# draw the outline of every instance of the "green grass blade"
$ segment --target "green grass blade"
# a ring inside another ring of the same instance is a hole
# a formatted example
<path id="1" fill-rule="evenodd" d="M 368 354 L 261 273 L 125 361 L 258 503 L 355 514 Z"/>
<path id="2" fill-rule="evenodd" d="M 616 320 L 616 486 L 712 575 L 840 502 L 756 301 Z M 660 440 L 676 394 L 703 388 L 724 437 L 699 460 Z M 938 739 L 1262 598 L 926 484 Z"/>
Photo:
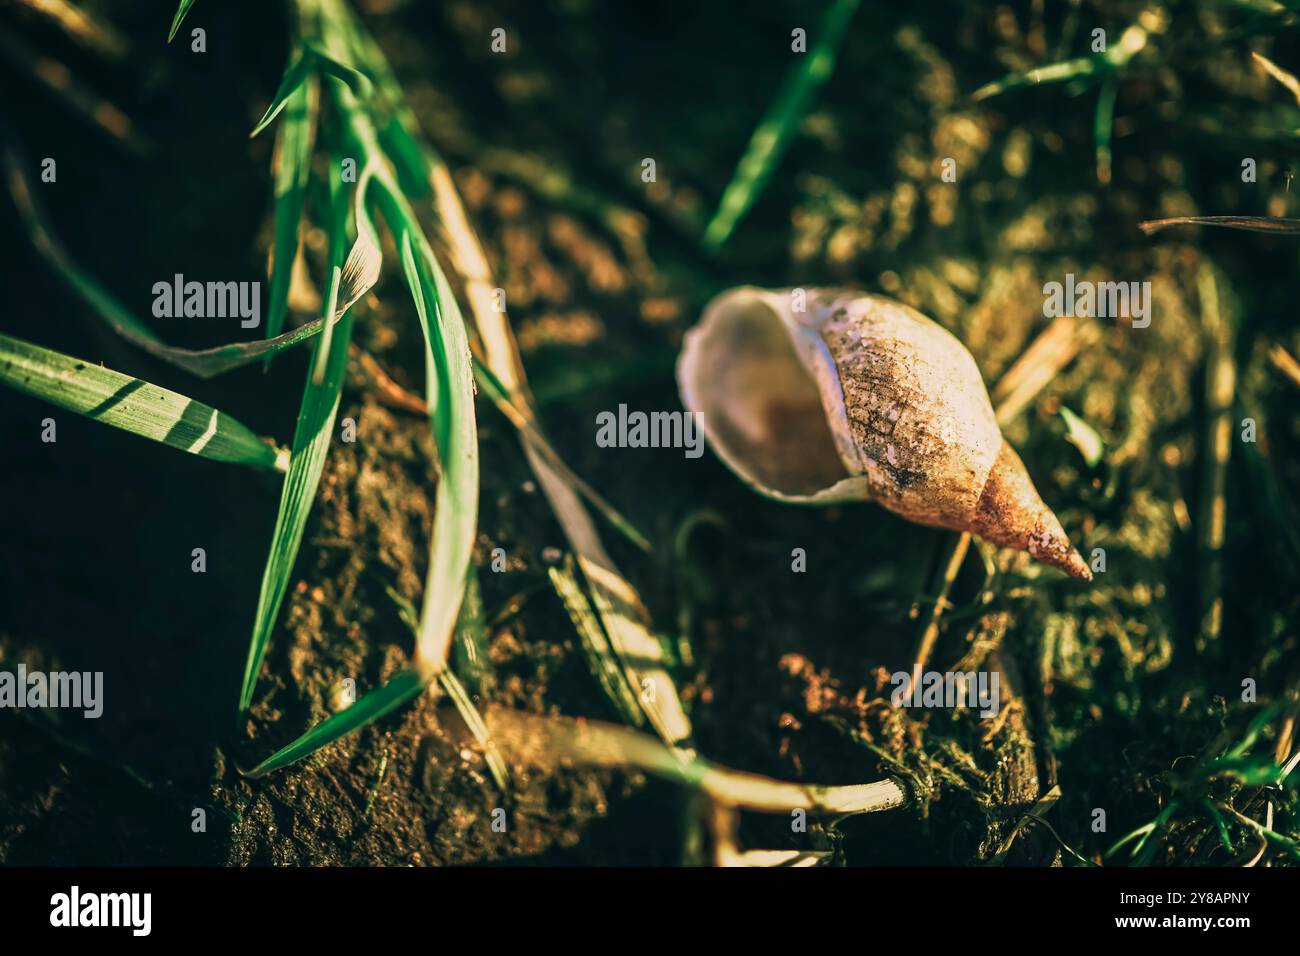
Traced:
<path id="1" fill-rule="evenodd" d="M 433 433 L 440 460 L 440 476 L 435 497 L 435 519 L 416 655 L 417 666 L 437 672 L 445 668 L 463 593 L 477 522 L 479 474 L 473 383 L 467 335 L 459 307 L 438 264 L 422 239 L 407 229 L 402 238 L 402 265 L 415 302 L 426 344 L 426 386 Z M 421 246 L 418 258 L 414 247 L 417 241 Z"/>
<path id="2" fill-rule="evenodd" d="M 311 381 L 309 372 L 292 444 L 291 456 L 260 592 L 240 696 L 240 714 L 251 706 L 256 681 L 300 546 L 305 525 L 319 483 L 332 434 L 346 368 L 348 345 L 351 339 L 352 315 L 345 310 L 329 348 L 325 374 L 320 384 Z M 345 192 L 337 186 L 333 205 L 329 260 L 334 278 L 330 300 L 325 305 L 326 316 L 334 310 L 346 232 L 348 206 Z M 313 363 L 326 344 L 322 338 L 315 345 Z"/>
<path id="3" fill-rule="evenodd" d="M 315 45 L 308 42 L 304 42 L 285 71 L 271 103 L 250 134 L 250 138 L 254 138 L 268 126 L 288 105 L 292 97 L 317 71 L 336 78 L 346 84 L 355 96 L 362 98 L 368 96 L 372 88 L 369 80 L 358 70 L 339 61 Z"/>
<path id="4" fill-rule="evenodd" d="M 319 334 L 325 326 L 325 319 L 319 319 L 286 333 L 267 339 L 230 343 L 209 348 L 194 350 L 169 346 L 126 308 L 93 277 L 74 262 L 48 228 L 45 219 L 21 170 L 21 161 L 12 149 L 6 151 L 7 181 L 16 206 L 37 251 L 90 307 L 95 314 L 119 335 L 152 355 L 201 378 L 210 378 L 296 346 Z M 354 301 L 370 287 L 359 284 L 356 288 L 348 288 L 346 297 Z M 358 283 L 367 278 L 378 278 L 374 273 L 358 274 Z"/>
<path id="5" fill-rule="evenodd" d="M 1112 154 L 1111 145 L 1114 113 L 1114 109 L 1119 89 L 1119 77 L 1112 73 L 1103 80 L 1096 108 L 1094 123 L 1094 137 L 1097 179 L 1101 184 L 1107 184 L 1111 181 L 1112 171 Z"/>
<path id="6" fill-rule="evenodd" d="M 1109 45 L 1105 51 L 1061 61 L 1002 77 L 979 88 L 972 95 L 973 101 L 980 101 L 1015 89 L 1107 76 L 1125 67 L 1147 44 L 1152 34 L 1162 32 L 1166 25 L 1159 14 L 1144 14 L 1138 21 L 1129 26 L 1115 43 Z"/>
<path id="7" fill-rule="evenodd" d="M 267 468 L 277 468 L 277 450 L 230 416 L 185 396 L 141 380 L 0 333 L 0 382 L 94 420 L 205 458 Z"/>
<path id="8" fill-rule="evenodd" d="M 302 89 L 306 80 L 310 77 L 312 68 L 312 57 L 300 50 L 283 73 L 279 86 L 266 111 L 250 133 L 249 138 L 254 138 L 272 122 L 288 105 L 293 95 Z"/>
<path id="9" fill-rule="evenodd" d="M 791 70 L 764 117 L 752 135 L 746 150 L 722 196 L 718 207 L 703 234 L 702 245 L 706 250 L 715 251 L 723 245 L 762 191 L 802 120 L 808 103 L 833 70 L 844 31 L 859 5 L 859 0 L 833 0 L 816 27 L 812 49 L 800 57 L 796 66 Z"/>
<path id="10" fill-rule="evenodd" d="M 380 718 L 418 696 L 427 687 L 427 679 L 414 671 L 404 670 L 380 687 L 365 694 L 347 709 L 329 717 L 246 773 L 248 777 L 256 778 L 295 762 Z"/>
<path id="11" fill-rule="evenodd" d="M 183 20 L 196 0 L 180 0 L 179 4 L 168 34 L 167 42 L 171 43 L 179 29 Z"/>
<path id="12" fill-rule="evenodd" d="M 299 251 L 299 234 L 306 188 L 310 172 L 310 163 L 319 97 L 319 84 L 314 78 L 310 78 L 289 97 L 285 120 L 279 128 L 276 146 L 275 231 L 266 326 L 266 338 L 275 338 L 283 327 L 287 312 L 288 296 L 293 265 Z"/>

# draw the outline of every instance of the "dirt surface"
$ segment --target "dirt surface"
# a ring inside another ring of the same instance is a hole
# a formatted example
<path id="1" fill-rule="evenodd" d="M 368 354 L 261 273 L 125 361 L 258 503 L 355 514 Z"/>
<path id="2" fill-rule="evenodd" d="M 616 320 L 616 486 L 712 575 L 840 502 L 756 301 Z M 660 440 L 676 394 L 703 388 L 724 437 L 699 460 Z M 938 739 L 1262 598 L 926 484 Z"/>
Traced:
<path id="1" fill-rule="evenodd" d="M 909 807 L 793 833 L 784 817 L 744 816 L 744 846 L 836 849 L 847 864 L 939 864 L 989 861 L 1046 788 L 1061 785 L 1056 828 L 1088 859 L 1159 811 L 1175 761 L 1250 720 L 1235 703 L 1248 676 L 1270 700 L 1295 681 L 1298 559 L 1286 537 L 1300 475 L 1300 397 L 1266 362 L 1269 342 L 1300 346 L 1292 318 L 1293 241 L 1260 235 L 1139 234 L 1137 220 L 1177 212 L 1285 214 L 1290 154 L 1267 138 L 1217 138 L 1205 129 L 1228 103 L 1263 110 L 1278 92 L 1243 63 L 1242 45 L 1203 51 L 1183 19 L 1169 33 L 1170 58 L 1126 82 L 1117 116 L 1113 183 L 1097 185 L 1092 148 L 1093 92 L 1041 89 L 972 106 L 965 95 L 1001 73 L 1043 61 L 1064 25 L 1007 6 L 863 4 L 835 71 L 769 188 L 719 259 L 702 256 L 692 239 L 787 68 L 789 28 L 809 17 L 790 3 L 758 4 L 742 19 L 705 4 L 371 3 L 360 4 L 434 143 L 445 152 L 506 297 L 547 429 L 564 458 L 653 540 L 652 557 L 603 532 L 669 645 L 700 751 L 719 763 L 793 780 L 839 785 L 897 775 L 913 795 Z M 413 637 L 398 608 L 422 595 L 436 470 L 427 421 L 381 405 L 362 370 L 352 368 L 338 416 L 356 421 L 356 443 L 334 442 L 248 722 L 235 727 L 234 705 L 279 491 L 275 477 L 193 458 L 59 412 L 57 445 L 38 442 L 42 402 L 0 391 L 0 662 L 105 671 L 105 717 L 0 712 L 0 863 L 234 864 L 678 863 L 689 835 L 690 794 L 637 774 L 564 768 L 522 773 L 503 796 L 448 703 L 431 694 L 290 769 L 250 782 L 240 773 L 336 709 L 343 680 L 375 688 L 409 660 Z M 971 549 L 931 663 L 940 671 L 997 668 L 1018 694 L 998 719 L 891 708 L 889 674 L 909 668 L 953 538 L 867 506 L 803 509 L 759 499 L 711 455 L 595 447 L 594 416 L 606 408 L 679 409 L 671 368 L 682 334 L 711 295 L 731 285 L 852 284 L 901 298 L 957 333 L 993 384 L 1046 326 L 1041 284 L 1065 274 L 1150 279 L 1157 313 L 1145 335 L 1112 321 L 1004 432 L 1082 553 L 1105 548 L 1108 570 L 1086 586 L 1010 553 Z M 210 31 L 206 57 L 163 45 L 158 11 L 105 11 L 136 47 L 135 71 L 106 67 L 35 27 L 23 35 L 78 65 L 154 142 L 147 157 L 124 155 L 16 74 L 5 120 L 31 156 L 59 156 L 60 186 L 42 195 L 70 251 L 142 317 L 159 276 L 259 278 L 270 236 L 269 139 L 246 140 L 284 66 L 285 26 L 261 4 L 200 2 L 192 18 Z M 546 573 L 565 544 L 506 420 L 479 398 L 483 487 L 476 549 L 491 663 L 471 688 L 480 703 L 615 721 Z M 14 287 L 3 331 L 175 388 L 287 441 L 306 369 L 305 350 L 204 383 L 149 359 L 112 336 L 31 252 L 7 202 L 0 202 Z M 1237 444 L 1230 463 L 1222 638 L 1197 646 L 1207 565 L 1197 546 L 1205 448 L 1203 280 L 1209 264 L 1236 331 L 1239 412 L 1261 422 L 1263 465 Z M 423 391 L 419 330 L 388 244 L 385 280 L 358 309 L 356 339 L 406 389 Z M 1091 470 L 1064 437 L 1062 404 L 1084 417 L 1106 440 L 1106 465 Z M 1016 840 L 1011 862 L 1057 862 L 1058 846 L 1038 831 Z M 161 333 L 182 346 L 225 339 L 180 320 Z M 1107 3 L 1102 26 L 1121 31 L 1140 7 Z M 514 39 L 507 57 L 492 56 L 484 38 L 498 24 Z M 1240 183 L 1242 150 L 1259 157 L 1260 183 Z M 935 176 L 947 156 L 962 170 L 957 189 Z M 1110 814 L 1109 836 L 1089 828 L 1095 807 Z M 191 548 L 207 549 L 207 573 L 190 572 Z M 644 157 L 656 158 L 658 182 L 639 181 Z M 791 549 L 806 549 L 807 572 L 791 572 Z M 494 547 L 509 555 L 505 574 L 489 570 Z M 1199 843 L 1162 862 L 1201 861 Z M 506 832 L 491 828 L 493 809 L 508 809 Z M 1278 59 L 1300 50 L 1263 40 Z"/>

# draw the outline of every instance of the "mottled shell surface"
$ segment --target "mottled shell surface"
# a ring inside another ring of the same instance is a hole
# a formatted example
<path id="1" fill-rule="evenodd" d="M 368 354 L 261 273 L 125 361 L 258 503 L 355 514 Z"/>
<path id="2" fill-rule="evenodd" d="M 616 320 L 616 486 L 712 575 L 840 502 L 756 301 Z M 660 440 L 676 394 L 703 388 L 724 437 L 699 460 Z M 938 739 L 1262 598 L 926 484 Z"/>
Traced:
<path id="1" fill-rule="evenodd" d="M 700 414 L 705 435 L 720 458 L 745 481 L 764 494 L 783 501 L 813 503 L 868 499 L 920 524 L 974 532 L 1002 546 L 1024 550 L 1079 577 L 1089 577 L 1086 566 L 1070 546 L 1055 516 L 1041 501 L 1018 456 L 1003 439 L 986 389 L 972 356 L 953 335 L 917 311 L 891 299 L 850 290 L 768 290 L 744 286 L 715 297 L 686 338 L 678 366 L 678 381 L 685 406 Z"/>

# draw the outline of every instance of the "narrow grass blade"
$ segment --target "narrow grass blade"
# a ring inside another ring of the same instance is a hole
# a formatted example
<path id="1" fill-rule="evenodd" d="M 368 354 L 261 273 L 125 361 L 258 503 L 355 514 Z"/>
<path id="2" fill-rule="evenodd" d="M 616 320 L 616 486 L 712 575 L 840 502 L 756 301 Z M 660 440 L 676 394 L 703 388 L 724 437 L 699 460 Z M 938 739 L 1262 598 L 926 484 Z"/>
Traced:
<path id="1" fill-rule="evenodd" d="M 326 719 L 249 771 L 246 776 L 256 778 L 291 764 L 341 738 L 377 720 L 418 696 L 427 686 L 426 680 L 413 670 L 404 670 L 380 687 L 365 694 L 348 708 Z"/>
<path id="2" fill-rule="evenodd" d="M 1199 225 L 1219 227 L 1248 231 L 1286 235 L 1300 235 L 1300 219 L 1273 217 L 1203 216 L 1188 216 L 1144 221 L 1139 223 L 1139 227 L 1147 236 L 1174 225 Z"/>
<path id="3" fill-rule="evenodd" d="M 267 339 L 276 337 L 283 327 L 287 312 L 288 296 L 293 265 L 299 250 L 299 235 L 306 188 L 310 172 L 310 163 L 319 97 L 319 83 L 310 78 L 289 97 L 285 120 L 278 130 L 276 146 L 275 231 L 266 326 Z"/>
<path id="4" fill-rule="evenodd" d="M 415 302 L 426 344 L 426 389 L 434 437 L 439 456 L 440 476 L 435 497 L 435 517 L 416 654 L 416 666 L 431 673 L 441 672 L 447 665 L 449 649 L 459 611 L 477 525 L 479 479 L 477 438 L 469 350 L 463 319 L 444 276 L 420 236 L 417 240 L 409 230 L 402 235 L 402 267 Z M 415 243 L 423 245 L 417 258 Z"/>
<path id="5" fill-rule="evenodd" d="M 459 678 L 449 669 L 444 669 L 438 673 L 439 684 L 447 694 L 474 737 L 483 749 L 488 768 L 499 789 L 503 792 L 509 790 L 510 782 L 509 773 L 503 757 L 499 751 L 483 718 Z"/>
<path id="6" fill-rule="evenodd" d="M 1253 50 L 1250 55 L 1263 67 L 1267 73 L 1289 91 L 1300 105 L 1300 82 L 1295 75 L 1279 66 L 1268 58 Z"/>
<path id="7" fill-rule="evenodd" d="M 549 576 L 568 613 L 578 634 L 589 666 L 607 698 L 626 722 L 635 727 L 644 727 L 646 719 L 635 696 L 627 684 L 620 664 L 578 577 L 572 556 L 567 555 L 563 566 L 549 568 Z"/>
<path id="8" fill-rule="evenodd" d="M 813 46 L 789 73 L 763 119 L 755 130 L 711 220 L 704 231 L 702 242 L 704 248 L 711 251 L 721 248 L 763 189 L 803 118 L 808 103 L 833 70 L 844 31 L 859 5 L 860 0 L 833 0 L 815 29 Z"/>
<path id="9" fill-rule="evenodd" d="M 249 138 L 254 138 L 272 122 L 288 105 L 294 94 L 303 88 L 305 81 L 311 76 L 312 58 L 300 49 L 283 74 L 279 86 L 266 111 L 250 133 Z"/>
<path id="10" fill-rule="evenodd" d="M 280 468 L 277 450 L 230 416 L 185 396 L 141 380 L 0 333 L 0 382 L 100 422 L 202 457 L 266 468 Z"/>
<path id="11" fill-rule="evenodd" d="M 1094 119 L 1094 137 L 1097 179 L 1101 184 L 1107 184 L 1112 180 L 1112 159 L 1111 144 L 1115 104 L 1119 89 L 1119 78 L 1111 73 L 1102 83 Z"/>
<path id="12" fill-rule="evenodd" d="M 324 380 L 319 384 L 308 381 L 304 393 L 293 440 L 290 460 L 267 562 L 265 566 L 241 690 L 239 711 L 242 715 L 251 705 L 257 678 L 301 542 L 304 529 L 323 469 L 339 404 L 352 328 L 352 315 L 345 311 L 330 347 Z M 346 240 L 347 197 L 339 186 L 333 202 L 329 262 L 337 276 Z M 324 340 L 318 340 L 314 351 L 318 354 L 323 350 Z M 327 315 L 334 308 L 334 301 L 325 305 Z"/>
<path id="13" fill-rule="evenodd" d="M 1109 68 L 1102 55 L 1097 56 L 1073 58 L 1007 76 L 978 88 L 972 95 L 972 100 L 977 102 L 1016 89 L 1064 82 L 1078 78 L 1090 77 Z"/>
<path id="14" fill-rule="evenodd" d="M 984 100 L 1011 90 L 1109 75 L 1126 66 L 1135 55 L 1145 48 L 1152 34 L 1162 32 L 1167 24 L 1159 11 L 1148 11 L 1127 28 L 1116 43 L 1109 45 L 1105 51 L 1086 56 L 1069 59 L 1009 75 L 980 87 L 971 95 L 974 101 Z"/>
<path id="15" fill-rule="evenodd" d="M 21 169 L 20 161 L 13 149 L 6 151 L 7 181 L 16 206 L 38 252 L 109 327 L 136 346 L 159 358 L 202 378 L 210 378 L 303 343 L 322 331 L 325 325 L 323 318 L 269 339 L 230 343 L 205 349 L 193 350 L 169 346 L 128 310 L 97 281 L 72 260 L 49 230 Z M 366 291 L 360 286 L 349 291 L 348 296 L 358 298 Z"/>
<path id="16" fill-rule="evenodd" d="M 196 0 L 180 0 L 179 4 L 168 34 L 167 42 L 171 43 L 179 29 L 185 17 Z"/>
<path id="17" fill-rule="evenodd" d="M 269 125 L 287 106 L 294 93 L 313 77 L 316 71 L 336 78 L 345 83 L 355 96 L 362 98 L 368 96 L 371 90 L 371 84 L 367 77 L 352 67 L 342 63 L 312 43 L 303 42 L 285 72 L 270 105 L 249 135 L 254 138 Z"/>

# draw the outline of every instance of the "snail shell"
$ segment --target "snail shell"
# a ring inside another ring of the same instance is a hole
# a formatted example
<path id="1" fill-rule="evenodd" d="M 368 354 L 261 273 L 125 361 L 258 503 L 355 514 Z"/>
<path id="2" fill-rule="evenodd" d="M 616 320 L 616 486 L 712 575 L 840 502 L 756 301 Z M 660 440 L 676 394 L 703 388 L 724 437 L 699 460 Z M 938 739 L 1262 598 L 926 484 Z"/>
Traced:
<path id="1" fill-rule="evenodd" d="M 869 499 L 913 522 L 975 534 L 999 546 L 1021 550 L 1078 578 L 1091 579 L 1089 569 L 1039 496 L 1019 456 L 1002 436 L 987 392 L 972 356 L 953 335 L 915 310 L 893 300 L 852 290 L 768 290 L 744 286 L 719 295 L 707 306 L 699 324 L 687 334 L 676 372 L 685 407 L 700 414 L 705 436 L 720 458 L 746 482 L 768 497 L 799 504 Z M 802 296 L 803 311 L 793 308 Z"/>

